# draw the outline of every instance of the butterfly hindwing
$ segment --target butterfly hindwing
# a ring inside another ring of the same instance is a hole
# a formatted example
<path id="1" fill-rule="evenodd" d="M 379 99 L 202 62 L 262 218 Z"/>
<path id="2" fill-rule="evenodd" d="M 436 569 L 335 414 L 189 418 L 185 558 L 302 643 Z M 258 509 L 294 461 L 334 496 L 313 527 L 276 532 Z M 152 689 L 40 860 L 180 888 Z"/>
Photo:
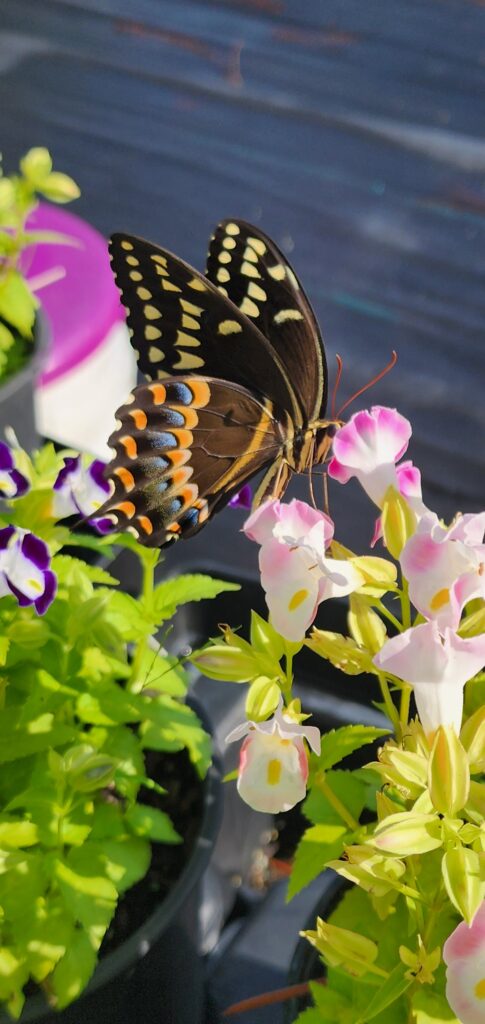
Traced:
<path id="1" fill-rule="evenodd" d="M 193 373 L 217 377 L 242 386 L 259 395 L 268 394 L 279 409 L 288 411 L 298 424 L 301 420 L 300 405 L 296 400 L 290 376 L 270 343 L 243 310 L 239 309 L 209 280 L 166 250 L 130 235 L 114 234 L 110 242 L 110 250 L 116 282 L 122 294 L 122 300 L 127 310 L 127 321 L 141 372 L 150 380 L 163 380 L 170 376 Z"/>
<path id="2" fill-rule="evenodd" d="M 239 220 L 225 220 L 219 224 L 211 240 L 207 262 L 206 276 L 247 316 L 252 319 L 271 344 L 276 355 L 281 361 L 296 393 L 303 421 L 324 418 L 327 398 L 327 369 L 323 343 L 315 315 L 296 275 L 284 255 L 273 241 L 256 227 Z"/>
<path id="3" fill-rule="evenodd" d="M 237 385 L 208 377 L 190 377 L 181 376 L 139 386 L 118 413 L 119 425 L 108 441 L 116 453 L 107 470 L 112 486 L 111 498 L 96 512 L 97 517 L 110 516 L 117 529 L 132 528 L 143 544 L 159 547 L 180 536 L 190 536 L 199 530 L 213 512 L 222 507 L 246 480 L 265 467 L 281 459 L 285 437 L 284 430 L 269 400 L 260 401 L 247 390 Z"/>

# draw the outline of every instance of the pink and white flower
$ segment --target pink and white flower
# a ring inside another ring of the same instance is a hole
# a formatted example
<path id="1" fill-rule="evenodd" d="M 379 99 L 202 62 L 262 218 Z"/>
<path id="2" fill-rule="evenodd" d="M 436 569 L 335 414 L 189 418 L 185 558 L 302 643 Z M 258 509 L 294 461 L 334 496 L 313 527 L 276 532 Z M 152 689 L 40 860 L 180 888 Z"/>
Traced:
<path id="1" fill-rule="evenodd" d="M 99 460 L 95 460 L 87 467 L 83 467 L 81 456 L 69 457 L 64 459 L 64 466 L 60 471 L 54 484 L 53 515 L 57 520 L 74 515 L 89 516 L 91 525 L 101 534 L 113 531 L 113 524 L 111 519 L 106 517 L 95 518 L 94 514 L 105 502 L 110 493 L 110 485 L 104 477 L 105 464 Z"/>
<path id="2" fill-rule="evenodd" d="M 226 738 L 226 742 L 230 743 L 246 737 L 241 747 L 237 786 L 241 798 L 255 810 L 273 814 L 289 810 L 305 797 L 308 774 L 308 758 L 304 743 L 306 739 L 314 753 L 320 753 L 320 734 L 317 727 L 299 724 L 284 713 L 282 697 L 278 709 L 271 718 L 263 722 L 247 721 L 235 728 Z"/>
<path id="3" fill-rule="evenodd" d="M 245 523 L 244 531 L 248 537 L 261 545 L 259 560 L 262 583 L 273 626 L 287 640 L 299 642 L 313 621 L 320 603 L 331 597 L 348 595 L 363 583 L 363 576 L 350 562 L 327 557 L 325 552 L 333 537 L 334 527 L 330 517 L 295 499 L 287 504 L 271 499 L 254 512 Z"/>
<path id="4" fill-rule="evenodd" d="M 44 614 L 54 598 L 57 587 L 57 579 L 50 567 L 50 554 L 45 542 L 32 533 L 12 526 L 8 526 L 0 529 L 0 597 L 10 595 L 15 597 L 21 607 L 33 605 L 39 615 Z"/>
<path id="5" fill-rule="evenodd" d="M 477 597 L 485 598 L 485 545 L 483 541 L 485 529 L 485 512 L 477 514 L 468 514 L 459 518 L 448 528 L 441 525 L 435 514 L 429 513 L 420 520 L 416 532 L 408 541 L 401 554 L 401 566 L 409 584 L 409 594 L 412 602 L 422 615 L 437 622 L 441 630 L 446 628 L 457 629 L 464 605 L 470 600 Z"/>
<path id="6" fill-rule="evenodd" d="M 460 729 L 463 711 L 463 691 L 465 683 L 475 675 L 485 664 L 485 633 L 465 640 L 447 628 L 441 637 L 437 622 L 428 622 L 407 630 L 387 641 L 373 659 L 376 668 L 394 675 L 413 686 L 419 717 L 426 733 L 432 733 L 441 725 L 452 725 L 458 735 Z"/>
<path id="7" fill-rule="evenodd" d="M 443 950 L 443 958 L 447 966 L 447 976 L 446 995 L 449 1005 L 462 1024 L 484 1024 L 485 1018 L 485 900 L 481 905 L 470 927 L 465 921 L 461 922 L 445 942 Z"/>
<path id="8" fill-rule="evenodd" d="M 381 508 L 388 488 L 393 485 L 399 491 L 399 484 L 395 465 L 406 451 L 412 431 L 409 421 L 394 409 L 380 406 L 373 406 L 370 411 L 366 410 L 355 413 L 348 422 L 336 432 L 332 445 L 333 456 L 328 465 L 328 475 L 344 484 L 355 476 L 373 502 Z"/>

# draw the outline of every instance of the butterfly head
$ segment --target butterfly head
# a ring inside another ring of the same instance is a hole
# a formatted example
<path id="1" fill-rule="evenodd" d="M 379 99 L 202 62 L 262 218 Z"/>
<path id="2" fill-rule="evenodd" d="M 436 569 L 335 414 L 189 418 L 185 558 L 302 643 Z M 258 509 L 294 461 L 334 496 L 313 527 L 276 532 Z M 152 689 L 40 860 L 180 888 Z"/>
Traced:
<path id="1" fill-rule="evenodd" d="M 330 451 L 333 439 L 338 428 L 343 425 L 343 421 L 336 420 L 316 421 L 313 427 L 313 456 L 312 463 L 315 465 L 325 463 Z"/>

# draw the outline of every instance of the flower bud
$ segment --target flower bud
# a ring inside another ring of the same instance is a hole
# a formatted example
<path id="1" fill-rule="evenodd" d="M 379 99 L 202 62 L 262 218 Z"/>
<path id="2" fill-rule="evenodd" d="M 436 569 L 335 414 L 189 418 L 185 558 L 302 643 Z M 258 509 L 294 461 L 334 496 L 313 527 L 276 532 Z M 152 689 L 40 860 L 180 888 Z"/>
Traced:
<path id="1" fill-rule="evenodd" d="M 382 508 L 382 514 L 381 518 L 384 540 L 387 548 L 394 558 L 399 559 L 402 550 L 409 539 L 414 534 L 416 527 L 416 517 L 406 500 L 392 485 L 387 490 Z"/>
<path id="2" fill-rule="evenodd" d="M 464 846 L 460 846 L 445 852 L 442 861 L 442 872 L 445 885 L 450 900 L 468 924 L 471 924 L 477 910 L 485 896 L 485 883 L 480 880 L 480 859 L 478 853 Z"/>
<path id="3" fill-rule="evenodd" d="M 248 644 L 249 654 L 238 645 L 225 642 L 211 644 L 202 650 L 197 652 L 190 660 L 203 674 L 213 679 L 234 682 L 246 682 L 254 678 L 258 674 L 259 668 Z"/>
<path id="4" fill-rule="evenodd" d="M 387 638 L 386 628 L 382 620 L 363 597 L 353 594 L 350 598 L 350 611 L 348 617 L 349 629 L 355 641 L 372 654 L 377 654 Z"/>
<path id="5" fill-rule="evenodd" d="M 439 813 L 454 816 L 466 803 L 468 798 L 470 785 L 470 775 L 467 755 L 453 727 L 447 726 L 440 726 L 437 731 L 430 756 L 428 772 L 428 786 L 433 805 Z"/>
<path id="6" fill-rule="evenodd" d="M 342 967 L 355 977 L 359 977 L 369 972 L 376 973 L 385 977 L 385 972 L 373 965 L 378 953 L 378 947 L 373 941 L 355 932 L 332 925 L 318 918 L 316 923 L 317 927 L 315 931 L 305 931 L 300 933 L 305 937 L 315 946 L 324 960 L 329 966 Z"/>
<path id="7" fill-rule="evenodd" d="M 485 705 L 483 705 L 466 721 L 462 728 L 460 736 L 461 741 L 468 754 L 471 773 L 477 774 L 485 771 Z"/>
<path id="8" fill-rule="evenodd" d="M 402 857 L 425 853 L 438 848 L 442 845 L 440 820 L 434 815 L 428 814 L 416 814 L 412 811 L 407 811 L 390 816 L 377 826 L 373 840 L 373 844 L 376 848 Z"/>
<path id="9" fill-rule="evenodd" d="M 91 792 L 105 787 L 112 781 L 117 763 L 106 754 L 100 753 L 94 748 L 87 744 L 80 744 L 70 748 L 64 755 L 63 760 L 64 770 L 73 789 L 83 792 Z"/>

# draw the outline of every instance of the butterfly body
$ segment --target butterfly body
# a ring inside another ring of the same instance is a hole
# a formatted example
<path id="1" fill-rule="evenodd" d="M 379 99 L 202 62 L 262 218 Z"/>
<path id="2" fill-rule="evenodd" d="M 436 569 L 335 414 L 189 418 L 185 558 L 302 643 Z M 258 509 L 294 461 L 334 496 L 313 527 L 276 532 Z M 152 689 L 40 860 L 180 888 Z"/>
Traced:
<path id="1" fill-rule="evenodd" d="M 255 497 L 255 505 L 271 495 L 281 496 L 293 472 L 305 472 L 324 461 L 330 444 L 331 424 L 325 417 L 327 378 L 323 344 L 311 306 L 286 258 L 266 235 L 242 221 L 224 221 L 218 226 L 210 244 L 206 277 L 165 250 L 132 236 L 113 235 L 110 246 L 115 276 L 127 313 L 127 322 L 140 369 L 149 382 L 137 388 L 118 412 L 117 428 L 109 440 L 115 455 L 107 470 L 113 494 L 97 514 L 109 515 L 118 529 L 131 529 L 145 545 L 161 546 L 181 536 L 191 536 L 255 474 L 266 471 Z"/>

